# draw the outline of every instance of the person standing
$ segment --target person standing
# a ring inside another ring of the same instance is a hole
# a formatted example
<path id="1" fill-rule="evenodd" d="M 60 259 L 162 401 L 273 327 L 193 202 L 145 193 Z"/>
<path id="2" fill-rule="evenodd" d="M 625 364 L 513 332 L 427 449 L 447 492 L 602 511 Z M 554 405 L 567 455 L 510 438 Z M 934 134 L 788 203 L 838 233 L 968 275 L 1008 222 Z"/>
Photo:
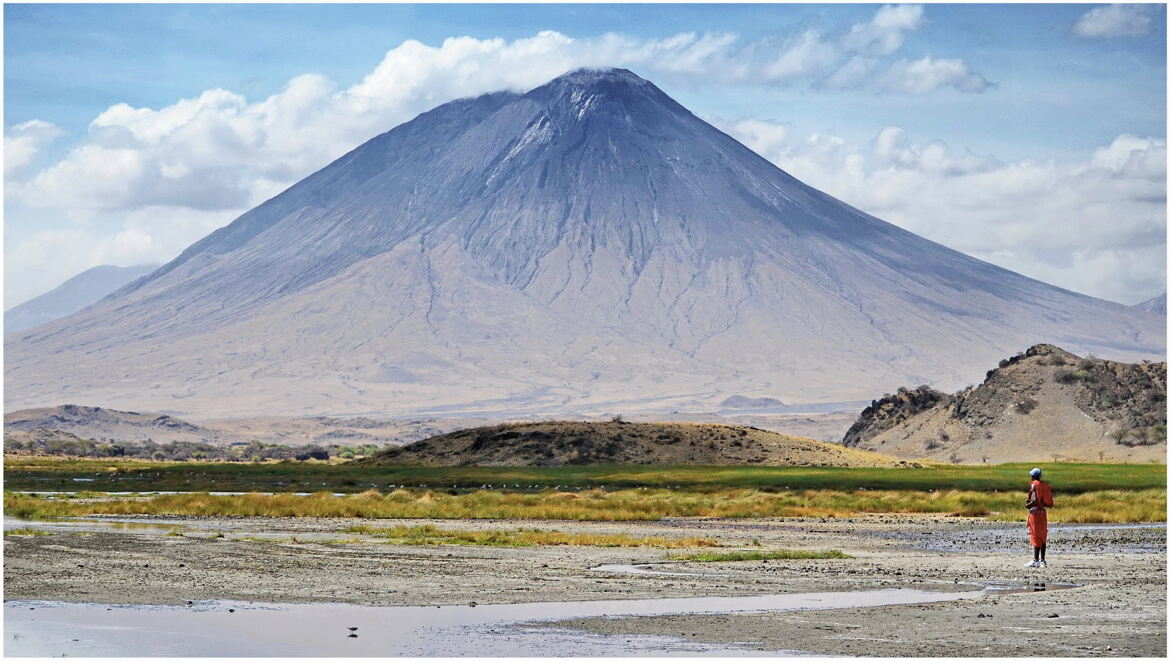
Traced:
<path id="1" fill-rule="evenodd" d="M 1047 508 L 1053 507 L 1053 498 L 1050 486 L 1040 479 L 1042 473 L 1039 467 L 1030 470 L 1031 483 L 1025 505 L 1028 510 L 1027 526 L 1035 558 L 1024 567 L 1047 567 L 1045 557 L 1047 538 Z"/>

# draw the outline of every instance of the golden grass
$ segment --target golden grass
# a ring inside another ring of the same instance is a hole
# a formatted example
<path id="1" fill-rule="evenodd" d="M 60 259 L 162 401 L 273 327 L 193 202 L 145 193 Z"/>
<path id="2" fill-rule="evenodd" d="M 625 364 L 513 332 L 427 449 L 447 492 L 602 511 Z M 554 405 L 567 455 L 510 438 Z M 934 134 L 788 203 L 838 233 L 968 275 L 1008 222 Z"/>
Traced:
<path id="1" fill-rule="evenodd" d="M 531 546 L 653 547 L 664 548 L 715 547 L 721 545 L 715 539 L 700 537 L 633 536 L 625 534 L 566 533 L 562 531 L 518 528 L 507 530 L 481 531 L 444 529 L 431 525 L 408 526 L 400 525 L 388 528 L 375 528 L 368 526 L 356 526 L 348 528 L 342 532 L 365 534 L 385 539 L 389 542 L 410 545 L 457 545 L 526 547 Z"/>
<path id="2" fill-rule="evenodd" d="M 738 488 L 699 492 L 664 489 L 586 490 L 570 494 L 556 492 L 524 493 L 479 490 L 457 494 L 425 490 L 398 489 L 385 495 L 373 490 L 341 498 L 324 492 L 301 497 L 293 494 L 217 496 L 200 493 L 81 501 L 43 499 L 9 492 L 5 494 L 5 514 L 20 518 L 46 518 L 93 514 L 351 518 L 526 519 L 577 520 L 656 520 L 666 517 L 840 517 L 881 513 L 909 513 L 983 517 L 999 521 L 1024 521 L 1022 493 L 943 490 L 928 492 L 905 490 L 811 490 L 775 492 Z M 1048 513 L 1051 522 L 1153 522 L 1166 520 L 1166 489 L 1108 490 L 1057 496 L 1057 506 Z"/>
<path id="3" fill-rule="evenodd" d="M 668 559 L 692 562 L 725 562 L 771 560 L 775 559 L 784 560 L 817 559 L 848 559 L 852 557 L 839 550 L 823 550 L 825 551 L 781 549 L 769 551 L 743 551 L 686 553 L 674 553 L 666 555 Z"/>

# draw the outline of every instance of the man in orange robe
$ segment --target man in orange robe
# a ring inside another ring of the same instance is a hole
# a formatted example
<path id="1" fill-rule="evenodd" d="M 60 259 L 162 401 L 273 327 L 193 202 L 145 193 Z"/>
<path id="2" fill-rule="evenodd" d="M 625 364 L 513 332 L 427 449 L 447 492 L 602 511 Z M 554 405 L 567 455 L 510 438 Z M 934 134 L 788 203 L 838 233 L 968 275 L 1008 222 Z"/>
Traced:
<path id="1" fill-rule="evenodd" d="M 1047 567 L 1045 557 L 1047 537 L 1047 518 L 1046 509 L 1053 507 L 1053 498 L 1051 488 L 1047 483 L 1040 480 L 1041 468 L 1034 468 L 1029 472 L 1032 479 L 1025 505 L 1029 512 L 1027 521 L 1027 525 L 1031 542 L 1034 552 L 1034 559 L 1025 567 Z"/>

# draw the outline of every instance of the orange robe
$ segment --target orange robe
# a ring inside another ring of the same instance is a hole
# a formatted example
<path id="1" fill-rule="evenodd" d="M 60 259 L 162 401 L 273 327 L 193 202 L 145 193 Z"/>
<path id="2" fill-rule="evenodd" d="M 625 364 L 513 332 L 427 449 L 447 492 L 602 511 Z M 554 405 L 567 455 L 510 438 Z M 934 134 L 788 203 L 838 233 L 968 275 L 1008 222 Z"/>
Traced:
<path id="1" fill-rule="evenodd" d="M 1053 499 L 1051 489 L 1047 483 L 1035 479 L 1030 486 L 1028 498 L 1026 504 L 1029 508 L 1027 524 L 1032 547 L 1041 547 L 1046 546 L 1048 530 L 1046 508 L 1053 507 Z"/>

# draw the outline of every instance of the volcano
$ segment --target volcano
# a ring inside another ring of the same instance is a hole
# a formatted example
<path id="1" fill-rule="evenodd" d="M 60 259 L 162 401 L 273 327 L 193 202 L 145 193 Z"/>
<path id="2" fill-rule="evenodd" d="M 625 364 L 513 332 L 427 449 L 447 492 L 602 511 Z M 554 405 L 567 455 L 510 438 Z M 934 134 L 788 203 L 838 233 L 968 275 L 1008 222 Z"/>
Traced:
<path id="1" fill-rule="evenodd" d="M 11 409 L 69 402 L 207 416 L 458 412 L 543 413 L 664 411 L 720 402 L 730 396 L 774 397 L 788 404 L 862 400 L 906 383 L 928 383 L 947 390 L 978 381 L 996 357 L 1042 342 L 1115 359 L 1161 358 L 1165 353 L 1164 320 L 1147 312 L 1062 290 L 961 254 L 872 217 L 802 183 L 682 107 L 651 83 L 626 70 L 576 70 L 523 94 L 504 92 L 450 102 L 378 136 L 186 249 L 179 257 L 73 316 L 6 336 L 6 408 Z"/>

